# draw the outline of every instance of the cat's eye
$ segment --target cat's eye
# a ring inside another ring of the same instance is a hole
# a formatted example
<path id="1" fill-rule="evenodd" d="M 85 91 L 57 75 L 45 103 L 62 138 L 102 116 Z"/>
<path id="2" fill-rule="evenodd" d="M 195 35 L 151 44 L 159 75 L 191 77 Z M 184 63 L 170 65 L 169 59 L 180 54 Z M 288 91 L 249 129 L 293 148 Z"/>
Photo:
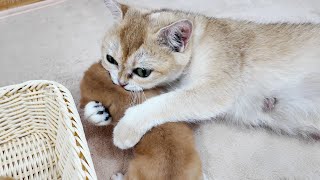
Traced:
<path id="1" fill-rule="evenodd" d="M 118 65 L 117 61 L 111 56 L 107 54 L 106 57 L 107 61 L 112 64 L 117 65 Z"/>
<path id="2" fill-rule="evenodd" d="M 133 73 L 141 77 L 145 78 L 149 76 L 152 72 L 152 70 L 148 69 L 141 68 L 137 68 L 133 70 Z"/>

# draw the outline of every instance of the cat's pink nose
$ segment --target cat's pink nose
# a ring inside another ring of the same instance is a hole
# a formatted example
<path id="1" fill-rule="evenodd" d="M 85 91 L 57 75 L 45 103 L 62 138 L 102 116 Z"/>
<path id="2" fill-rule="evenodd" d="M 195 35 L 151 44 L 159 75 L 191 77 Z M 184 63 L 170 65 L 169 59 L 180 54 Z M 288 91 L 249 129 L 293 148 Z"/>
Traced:
<path id="1" fill-rule="evenodd" d="M 119 82 L 119 84 L 121 87 L 125 87 L 128 83 L 123 83 Z"/>

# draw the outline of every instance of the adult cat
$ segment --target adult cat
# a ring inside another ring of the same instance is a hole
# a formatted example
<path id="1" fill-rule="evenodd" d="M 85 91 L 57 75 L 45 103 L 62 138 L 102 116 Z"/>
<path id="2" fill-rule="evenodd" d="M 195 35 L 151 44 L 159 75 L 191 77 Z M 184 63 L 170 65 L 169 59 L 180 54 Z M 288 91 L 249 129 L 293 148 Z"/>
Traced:
<path id="1" fill-rule="evenodd" d="M 117 22 L 114 27 L 107 32 L 102 49 L 103 55 L 102 65 L 110 72 L 113 82 L 130 91 L 139 91 L 165 85 L 172 88 L 169 92 L 150 99 L 139 105 L 129 108 L 114 130 L 114 144 L 123 149 L 129 148 L 135 145 L 145 133 L 153 127 L 168 122 L 202 120 L 214 119 L 218 116 L 224 116 L 226 120 L 240 124 L 256 126 L 266 126 L 276 131 L 305 136 L 320 132 L 319 108 L 320 96 L 320 26 L 312 24 L 258 24 L 250 22 L 211 18 L 202 15 L 172 10 L 141 10 L 120 4 L 113 0 L 104 0 Z M 277 97 L 277 107 L 271 112 L 262 111 L 261 107 L 265 97 Z"/>

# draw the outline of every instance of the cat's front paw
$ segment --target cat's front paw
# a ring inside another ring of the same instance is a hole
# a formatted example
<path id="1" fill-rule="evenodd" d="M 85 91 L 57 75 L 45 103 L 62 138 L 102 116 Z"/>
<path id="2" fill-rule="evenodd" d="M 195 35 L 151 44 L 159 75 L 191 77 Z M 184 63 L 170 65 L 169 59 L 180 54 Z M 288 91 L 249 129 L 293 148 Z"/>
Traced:
<path id="1" fill-rule="evenodd" d="M 98 126 L 106 126 L 110 124 L 111 122 L 111 117 L 107 108 L 103 106 L 101 102 L 93 101 L 91 101 L 85 106 L 84 111 L 84 117 L 90 122 Z"/>
<path id="2" fill-rule="evenodd" d="M 119 123 L 118 124 L 114 129 L 113 135 L 113 139 L 114 145 L 121 149 L 127 149 L 132 147 L 137 144 L 143 135 L 133 127 L 127 124 L 123 124 Z"/>
<path id="3" fill-rule="evenodd" d="M 137 144 L 142 137 L 145 133 L 145 126 L 141 113 L 133 111 L 132 112 L 133 108 L 129 108 L 126 113 L 126 114 L 119 122 L 114 129 L 113 134 L 113 141 L 115 145 L 121 149 L 127 149 L 132 147 Z"/>

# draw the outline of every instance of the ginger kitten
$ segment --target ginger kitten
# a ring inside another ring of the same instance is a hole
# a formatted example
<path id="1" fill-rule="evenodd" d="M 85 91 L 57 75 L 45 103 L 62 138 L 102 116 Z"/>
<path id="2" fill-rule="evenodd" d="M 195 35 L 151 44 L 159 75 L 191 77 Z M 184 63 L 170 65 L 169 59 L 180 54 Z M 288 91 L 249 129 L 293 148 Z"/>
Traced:
<path id="1" fill-rule="evenodd" d="M 202 174 L 201 162 L 195 148 L 193 132 L 187 124 L 183 123 L 166 123 L 148 132 L 134 148 L 134 157 L 130 162 L 128 171 L 125 176 L 119 173 L 112 177 L 113 180 L 120 180 L 124 179 L 131 180 L 199 180 L 203 179 Z M 112 123 L 116 124 L 123 115 L 125 111 L 130 105 L 132 101 L 130 93 L 119 86 L 113 84 L 107 71 L 102 67 L 100 63 L 96 63 L 86 71 L 81 83 L 81 99 L 80 106 L 85 109 L 85 116 L 93 123 L 97 125 L 107 125 Z M 145 91 L 145 97 L 151 97 L 160 93 L 157 89 Z"/>
<path id="2" fill-rule="evenodd" d="M 222 115 L 227 121 L 239 124 L 267 127 L 277 132 L 307 137 L 311 134 L 319 134 L 320 130 L 320 25 L 310 24 L 263 24 L 225 19 L 210 18 L 202 15 L 179 11 L 165 9 L 161 10 L 142 10 L 124 5 L 112 0 L 104 0 L 116 20 L 115 24 L 106 34 L 102 50 L 103 55 L 102 64 L 109 72 L 114 83 L 130 91 L 140 91 L 160 86 L 166 86 L 170 88 L 169 92 L 160 95 L 149 99 L 142 104 L 129 108 L 114 130 L 114 144 L 123 149 L 129 148 L 135 145 L 145 133 L 152 128 L 167 122 L 187 121 L 191 122 L 212 119 Z M 277 101 L 276 107 L 272 107 L 275 102 L 271 102 L 272 111 L 262 110 L 265 97 L 275 97 Z"/>

